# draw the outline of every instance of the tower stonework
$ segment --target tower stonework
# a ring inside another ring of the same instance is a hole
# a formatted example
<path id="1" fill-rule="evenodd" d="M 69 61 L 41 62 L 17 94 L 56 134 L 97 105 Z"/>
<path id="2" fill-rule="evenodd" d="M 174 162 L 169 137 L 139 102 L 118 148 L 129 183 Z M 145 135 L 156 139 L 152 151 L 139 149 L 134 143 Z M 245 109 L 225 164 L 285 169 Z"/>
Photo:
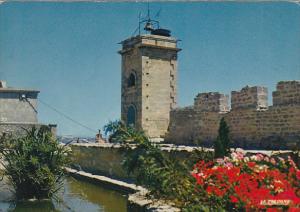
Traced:
<path id="1" fill-rule="evenodd" d="M 145 34 L 127 39 L 121 42 L 123 48 L 119 52 L 122 57 L 122 77 L 121 100 L 121 119 L 128 125 L 133 125 L 136 129 L 144 131 L 149 137 L 154 138 L 164 137 L 168 129 L 170 117 L 170 111 L 176 107 L 176 99 L 177 89 L 176 85 L 177 71 L 177 53 L 181 50 L 177 48 L 177 40 L 171 37 L 149 34 Z"/>

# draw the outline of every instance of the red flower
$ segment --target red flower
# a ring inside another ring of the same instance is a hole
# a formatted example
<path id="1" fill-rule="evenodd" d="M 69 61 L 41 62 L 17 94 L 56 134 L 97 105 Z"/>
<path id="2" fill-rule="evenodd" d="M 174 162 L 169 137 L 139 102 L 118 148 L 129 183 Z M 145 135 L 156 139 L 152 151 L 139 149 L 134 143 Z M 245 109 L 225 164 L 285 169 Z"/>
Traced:
<path id="1" fill-rule="evenodd" d="M 225 190 L 224 189 L 220 189 L 217 187 L 215 187 L 213 191 L 214 194 L 220 197 L 221 197 L 225 194 Z"/>
<path id="2" fill-rule="evenodd" d="M 267 210 L 265 211 L 270 212 L 281 212 L 282 210 L 278 208 L 267 208 Z"/>
<path id="3" fill-rule="evenodd" d="M 296 175 L 296 177 L 299 181 L 300 179 L 300 170 L 297 170 Z"/>
<path id="4" fill-rule="evenodd" d="M 237 203 L 238 202 L 238 198 L 232 195 L 230 197 L 232 203 Z"/>
<path id="5" fill-rule="evenodd" d="M 299 207 L 295 208 L 297 207 L 292 207 L 290 208 L 289 208 L 288 212 L 299 212 L 300 210 L 300 208 Z"/>
<path id="6" fill-rule="evenodd" d="M 192 175 L 196 180 L 198 185 L 204 187 L 209 195 L 209 199 L 212 197 L 220 197 L 228 203 L 231 202 L 239 210 L 242 204 L 245 209 L 250 211 L 253 209 L 266 209 L 271 212 L 282 206 L 278 204 L 278 208 L 268 208 L 272 205 L 272 200 L 278 200 L 279 204 L 283 200 L 283 205 L 287 204 L 288 207 L 300 207 L 300 198 L 296 191 L 300 190 L 300 171 L 295 166 L 283 168 L 279 163 L 278 168 L 276 164 L 271 167 L 267 166 L 264 161 L 256 162 L 251 161 L 249 162 L 240 161 L 239 163 L 232 163 L 231 167 L 226 166 L 226 164 L 209 162 L 200 161 L 199 163 L 195 165 Z M 230 164 L 230 159 L 227 160 Z"/>
<path id="7" fill-rule="evenodd" d="M 207 186 L 206 191 L 208 194 L 211 194 L 213 190 L 213 187 L 211 186 Z"/>
<path id="8" fill-rule="evenodd" d="M 249 168 L 253 168 L 256 164 L 255 162 L 248 162 L 247 164 Z"/>

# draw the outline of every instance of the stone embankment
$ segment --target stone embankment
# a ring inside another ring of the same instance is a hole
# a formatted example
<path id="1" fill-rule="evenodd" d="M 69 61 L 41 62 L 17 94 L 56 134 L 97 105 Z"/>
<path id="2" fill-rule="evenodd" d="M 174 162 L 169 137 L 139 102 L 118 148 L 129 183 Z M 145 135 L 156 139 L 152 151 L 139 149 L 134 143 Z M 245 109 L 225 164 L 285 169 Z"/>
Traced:
<path id="1" fill-rule="evenodd" d="M 111 189 L 117 190 L 121 192 L 129 193 L 128 202 L 129 212 L 142 211 L 179 211 L 179 209 L 175 208 L 171 205 L 161 201 L 154 201 L 147 198 L 146 194 L 147 194 L 146 190 L 134 184 L 134 178 L 128 175 L 122 167 L 122 162 L 126 153 L 124 148 L 117 144 L 98 144 L 100 143 L 86 144 L 77 143 L 70 145 L 73 153 L 73 163 L 72 167 L 76 167 L 75 170 L 70 169 L 72 174 L 82 178 L 86 178 L 103 186 L 107 186 Z M 163 150 L 170 154 L 179 160 L 182 160 L 190 157 L 195 150 L 201 150 L 207 152 L 212 152 L 214 149 L 185 146 L 178 146 L 170 144 L 159 144 L 162 150 Z M 292 151 L 275 151 L 253 150 L 249 150 L 245 152 L 250 155 L 260 153 L 270 156 L 274 155 L 284 157 L 292 153 Z M 135 148 L 133 144 L 131 148 Z"/>
<path id="2" fill-rule="evenodd" d="M 128 211 L 133 212 L 172 212 L 179 212 L 180 209 L 173 207 L 171 204 L 161 200 L 150 199 L 147 195 L 148 194 L 148 190 L 140 186 L 130 183 L 128 183 L 103 176 L 98 175 L 94 175 L 90 173 L 69 168 L 66 168 L 66 171 L 72 176 L 76 178 L 86 180 L 95 184 L 101 185 L 103 187 L 123 193 L 128 195 L 128 200 L 127 207 Z"/>

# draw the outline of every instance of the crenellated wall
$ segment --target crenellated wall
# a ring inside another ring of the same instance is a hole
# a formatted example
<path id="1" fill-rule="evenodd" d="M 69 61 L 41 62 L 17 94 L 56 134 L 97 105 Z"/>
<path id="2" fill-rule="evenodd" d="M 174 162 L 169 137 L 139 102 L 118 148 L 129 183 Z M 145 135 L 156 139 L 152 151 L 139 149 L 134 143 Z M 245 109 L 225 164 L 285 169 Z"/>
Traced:
<path id="1" fill-rule="evenodd" d="M 212 145 L 218 134 L 219 123 L 221 118 L 224 117 L 230 129 L 230 135 L 235 146 L 246 148 L 277 149 L 284 149 L 292 147 L 300 143 L 300 81 L 285 81 L 277 83 L 277 90 L 273 92 L 273 106 L 268 107 L 267 98 L 268 93 L 267 88 L 258 86 L 251 87 L 247 86 L 238 91 L 233 91 L 231 98 L 231 110 L 228 112 L 228 96 L 214 92 L 198 94 L 195 100 L 194 106 L 189 107 L 182 109 L 177 109 L 170 112 L 170 124 L 169 133 L 165 140 L 171 143 L 191 145 L 201 143 L 208 146 Z"/>
<path id="2" fill-rule="evenodd" d="M 231 109 L 247 108 L 264 109 L 268 107 L 268 91 L 266 87 L 257 86 L 251 87 L 247 86 L 238 91 L 232 91 L 231 94 Z"/>
<path id="3" fill-rule="evenodd" d="M 275 90 L 272 94 L 273 100 L 273 104 L 274 106 L 293 105 L 299 105 L 300 103 L 300 85 L 299 81 L 282 81 L 277 84 L 276 91 Z"/>
<path id="4" fill-rule="evenodd" d="M 227 95 L 221 94 L 217 92 L 210 92 L 208 93 L 202 93 L 198 94 L 194 100 L 194 106 L 195 110 L 200 111 L 223 112 L 228 112 L 229 110 L 228 102 L 229 96 Z"/>

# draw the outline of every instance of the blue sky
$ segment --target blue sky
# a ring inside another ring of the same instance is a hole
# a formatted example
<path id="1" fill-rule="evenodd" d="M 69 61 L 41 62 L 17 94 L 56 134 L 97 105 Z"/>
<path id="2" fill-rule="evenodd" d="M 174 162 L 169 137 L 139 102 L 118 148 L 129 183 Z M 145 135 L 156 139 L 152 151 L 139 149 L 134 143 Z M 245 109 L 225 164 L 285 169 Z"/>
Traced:
<path id="1" fill-rule="evenodd" d="M 9 85 L 16 87 L 35 88 L 40 90 L 40 99 L 78 121 L 96 130 L 100 128 L 110 120 L 114 120 L 120 118 L 120 83 L 121 79 L 120 70 L 120 56 L 116 53 L 120 48 L 118 42 L 131 36 L 137 26 L 139 11 L 146 13 L 147 3 L 67 3 L 7 2 L 0 5 L 0 79 L 7 80 Z M 178 87 L 179 106 L 191 105 L 195 96 L 198 92 L 217 91 L 228 94 L 233 90 L 238 90 L 247 85 L 262 85 L 269 88 L 269 100 L 271 104 L 271 92 L 275 90 L 276 83 L 281 80 L 300 80 L 300 5 L 286 2 L 251 3 L 223 2 L 196 2 L 190 3 L 176 2 L 150 3 L 153 14 L 161 9 L 159 20 L 162 27 L 172 29 L 172 35 L 182 40 L 178 46 L 183 49 L 179 54 Z M 59 134 L 70 135 L 94 136 L 94 133 L 71 122 L 43 105 L 39 103 L 39 121 L 45 123 L 57 123 L 59 127 Z"/>

